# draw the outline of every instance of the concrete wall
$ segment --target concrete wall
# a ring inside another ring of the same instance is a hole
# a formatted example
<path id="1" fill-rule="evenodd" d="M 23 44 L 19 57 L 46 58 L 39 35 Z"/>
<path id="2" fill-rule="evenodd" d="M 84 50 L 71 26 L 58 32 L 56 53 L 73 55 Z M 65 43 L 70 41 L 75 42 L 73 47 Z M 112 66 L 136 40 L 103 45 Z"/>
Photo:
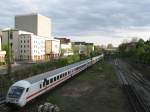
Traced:
<path id="1" fill-rule="evenodd" d="M 51 20 L 48 18 L 44 16 L 34 13 L 33 14 L 21 15 L 15 16 L 15 28 L 19 30 L 22 30 L 34 33 L 36 35 L 44 37 L 51 37 Z"/>
<path id="2" fill-rule="evenodd" d="M 33 14 L 33 15 L 28 14 L 30 15 L 21 15 L 15 16 L 15 28 L 19 30 L 28 31 L 26 32 L 31 32 L 37 35 L 38 31 L 37 33 L 37 15 Z"/>
<path id="3" fill-rule="evenodd" d="M 40 15 L 38 15 L 38 28 L 37 26 L 38 33 L 37 34 L 38 36 L 49 37 L 52 39 L 51 32 L 51 20 L 48 18 L 44 16 Z"/>

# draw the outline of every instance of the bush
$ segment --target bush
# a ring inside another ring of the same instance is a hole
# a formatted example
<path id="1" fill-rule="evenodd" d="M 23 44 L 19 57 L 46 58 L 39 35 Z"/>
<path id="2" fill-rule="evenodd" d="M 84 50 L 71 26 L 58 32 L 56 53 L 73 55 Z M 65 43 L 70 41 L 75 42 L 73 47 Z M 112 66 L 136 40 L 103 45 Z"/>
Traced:
<path id="1" fill-rule="evenodd" d="M 70 56 L 65 58 L 61 58 L 57 60 L 54 60 L 50 62 L 47 62 L 33 65 L 33 66 L 18 70 L 17 70 L 14 72 L 13 72 L 11 76 L 15 79 L 15 81 L 23 79 L 29 77 L 45 72 L 58 68 L 65 66 L 69 64 L 70 64 L 80 61 L 80 56 L 78 55 L 72 55 L 74 56 Z"/>

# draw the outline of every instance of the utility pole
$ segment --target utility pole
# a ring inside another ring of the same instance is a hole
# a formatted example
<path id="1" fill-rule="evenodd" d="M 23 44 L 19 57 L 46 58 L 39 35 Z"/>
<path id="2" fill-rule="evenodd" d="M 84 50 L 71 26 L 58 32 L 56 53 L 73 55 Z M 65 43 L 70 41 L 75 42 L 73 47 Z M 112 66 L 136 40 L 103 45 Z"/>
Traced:
<path id="1" fill-rule="evenodd" d="M 10 36 L 11 30 L 8 30 L 8 75 L 12 74 L 11 73 L 11 63 L 10 54 L 11 56 L 10 51 L 11 53 L 10 48 Z"/>

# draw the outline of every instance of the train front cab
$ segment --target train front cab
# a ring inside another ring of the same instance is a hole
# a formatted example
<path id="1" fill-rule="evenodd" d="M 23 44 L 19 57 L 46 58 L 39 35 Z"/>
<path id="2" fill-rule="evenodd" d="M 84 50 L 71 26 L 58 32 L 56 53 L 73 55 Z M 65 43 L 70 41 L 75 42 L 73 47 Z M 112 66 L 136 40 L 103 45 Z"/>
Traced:
<path id="1" fill-rule="evenodd" d="M 10 87 L 6 97 L 6 103 L 11 104 L 13 104 L 17 106 L 22 107 L 26 104 L 26 97 L 28 94 L 29 89 L 30 87 L 30 83 L 26 81 L 22 80 L 20 81 L 19 81 L 15 83 Z"/>

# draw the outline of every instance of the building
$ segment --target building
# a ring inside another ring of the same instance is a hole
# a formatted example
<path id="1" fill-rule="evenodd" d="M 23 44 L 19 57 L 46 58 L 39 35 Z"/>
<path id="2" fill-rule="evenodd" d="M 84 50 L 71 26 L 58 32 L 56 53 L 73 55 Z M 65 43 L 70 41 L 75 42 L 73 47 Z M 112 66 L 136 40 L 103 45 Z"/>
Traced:
<path id="1" fill-rule="evenodd" d="M 16 60 L 20 60 L 20 53 L 19 53 L 21 46 L 20 48 L 19 37 L 21 34 L 33 34 L 29 32 L 28 32 L 15 29 L 7 28 L 8 29 L 4 29 L 2 32 L 2 41 L 3 45 L 8 45 L 8 38 L 9 40 L 10 46 L 12 50 L 14 55 L 13 56 L 12 58 Z"/>
<path id="2" fill-rule="evenodd" d="M 61 48 L 61 55 L 66 56 L 73 55 L 72 44 L 70 40 L 71 39 L 63 38 L 59 38 L 55 37 L 55 39 L 59 39 L 60 40 Z"/>
<path id="3" fill-rule="evenodd" d="M 94 44 L 93 43 L 79 42 L 73 42 L 72 45 L 73 50 L 74 54 L 81 54 L 90 55 L 90 53 L 94 51 Z"/>
<path id="4" fill-rule="evenodd" d="M 23 34 L 19 35 L 19 42 L 18 40 L 19 44 L 19 49 L 20 47 L 18 54 L 19 52 L 19 59 L 22 60 L 33 60 L 31 61 L 45 60 L 45 44 L 46 38 L 42 37 L 32 34 Z"/>
<path id="5" fill-rule="evenodd" d="M 8 33 L 9 31 L 11 35 L 9 39 L 10 44 L 13 51 L 13 57 L 11 57 L 15 60 L 27 60 L 36 61 L 48 59 L 50 58 L 50 52 L 55 58 L 55 56 L 58 57 L 60 53 L 60 42 L 59 40 L 47 38 L 35 35 L 32 33 L 24 31 L 14 29 L 10 29 L 8 30 L 4 30 L 3 33 L 3 44 L 7 44 L 8 42 Z M 52 44 L 47 44 L 48 41 L 52 42 L 50 43 Z M 50 49 L 49 53 L 48 51 L 48 49 Z M 49 54 L 49 57 L 48 55 Z"/>
<path id="6" fill-rule="evenodd" d="M 42 37 L 46 37 L 48 38 L 52 37 L 51 34 L 51 20 L 49 18 L 42 15 L 36 13 L 32 13 L 32 14 L 19 15 L 15 16 L 15 29 L 21 30 L 33 33 L 34 34 Z"/>
<path id="7" fill-rule="evenodd" d="M 50 53 L 53 54 L 53 57 L 58 56 L 60 53 L 60 41 L 56 39 L 53 39 L 52 35 L 51 37 L 51 23 L 50 19 L 44 16 L 34 13 L 33 14 L 21 15 L 15 16 L 15 28 L 11 29 L 13 28 L 4 29 L 2 32 L 3 37 L 2 38 L 2 43 L 8 45 L 8 39 L 12 50 L 12 59 L 15 60 L 25 60 L 36 61 L 48 59 L 50 58 Z M 47 45 L 47 41 L 51 41 L 51 45 Z M 51 53 L 50 51 L 48 54 L 47 49 L 51 49 Z"/>
<path id="8" fill-rule="evenodd" d="M 2 39 L 2 32 L 0 30 L 0 62 L 5 62 L 6 51 L 2 51 L 2 43 L 1 45 L 2 41 L 1 43 Z"/>
<path id="9" fill-rule="evenodd" d="M 50 59 L 49 58 L 51 59 L 56 58 L 58 58 L 60 55 L 60 40 L 56 39 L 51 39 L 53 40 L 46 40 L 45 50 L 46 48 L 45 53 L 46 51 L 46 58 Z"/>

